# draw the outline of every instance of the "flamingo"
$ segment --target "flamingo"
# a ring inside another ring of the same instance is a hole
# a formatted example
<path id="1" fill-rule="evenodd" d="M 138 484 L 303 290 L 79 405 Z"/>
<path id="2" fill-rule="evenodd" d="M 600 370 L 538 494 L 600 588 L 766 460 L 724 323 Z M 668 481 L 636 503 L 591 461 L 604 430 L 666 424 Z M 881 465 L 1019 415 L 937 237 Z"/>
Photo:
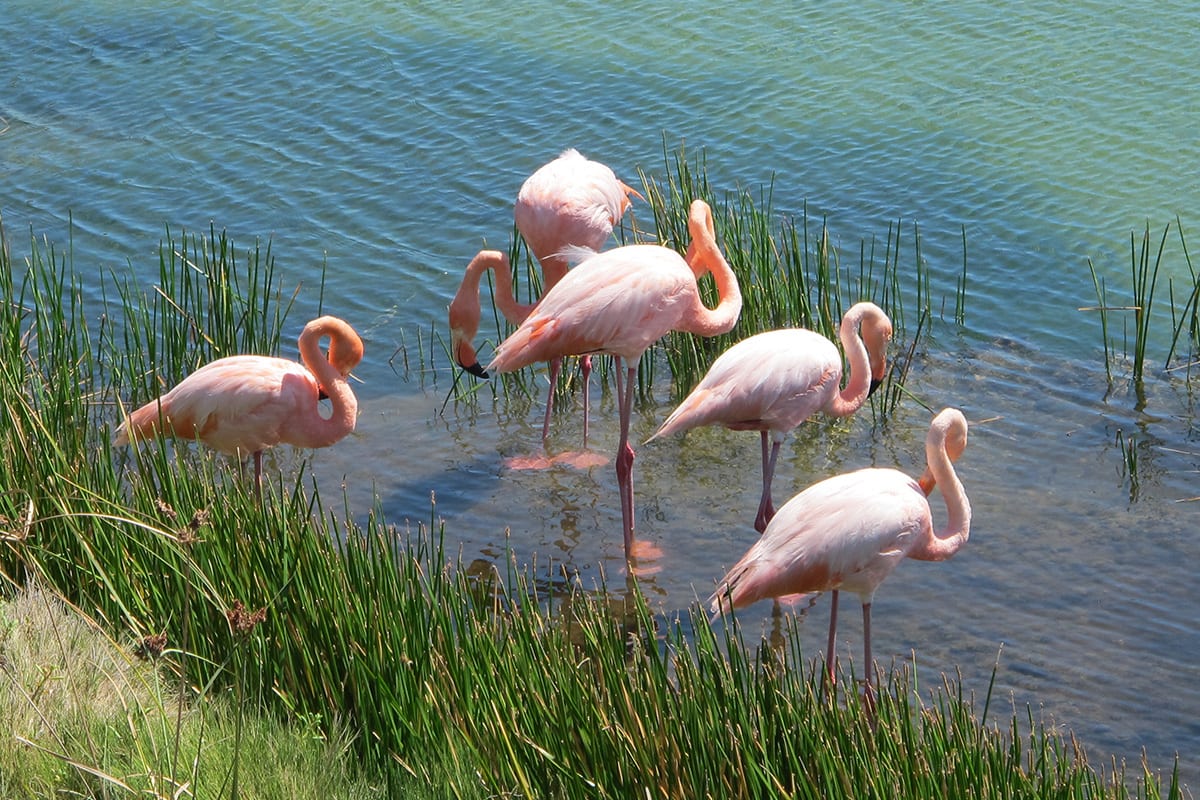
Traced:
<path id="1" fill-rule="evenodd" d="M 281 443 L 305 448 L 328 447 L 356 428 L 357 400 L 346 378 L 363 357 L 363 342 L 349 324 L 333 316 L 324 316 L 307 323 L 297 340 L 303 364 L 281 358 L 253 355 L 223 357 L 196 370 L 166 394 L 132 411 L 116 430 L 112 445 L 119 446 L 155 435 L 198 440 L 220 452 L 240 456 L 253 454 L 256 483 L 261 486 L 263 450 Z M 332 401 L 332 415 L 324 418 L 319 409 L 319 399 L 325 395 Z M 320 341 L 327 336 L 330 340 L 328 358 L 320 352 Z"/>
<path id="2" fill-rule="evenodd" d="M 631 205 L 630 196 L 642 197 L 638 192 L 616 178 L 612 170 L 604 164 L 587 159 L 575 149 L 569 149 L 537 170 L 522 184 L 513 210 L 516 226 L 543 269 L 543 294 L 553 288 L 566 274 L 569 268 L 568 253 L 576 248 L 597 252 L 611 236 L 613 228 Z M 459 365 L 476 377 L 487 378 L 487 373 L 479 364 L 471 342 L 478 329 L 480 310 L 478 298 L 480 276 L 489 267 L 496 272 L 496 303 L 506 320 L 515 327 L 524 320 L 533 306 L 517 302 L 513 294 L 511 274 L 502 276 L 509 268 L 506 257 L 501 263 L 494 258 L 496 251 L 482 251 L 487 260 L 469 264 L 449 311 L 453 354 Z M 550 361 L 549 387 L 542 432 L 543 448 L 548 436 L 555 388 L 561 368 L 561 357 Z M 583 441 L 587 447 L 589 408 L 590 356 L 582 359 L 584 419 Z"/>
<path id="3" fill-rule="evenodd" d="M 823 336 L 806 329 L 783 329 L 760 333 L 735 344 L 715 360 L 704 377 L 649 440 L 704 425 L 721 424 L 733 430 L 760 430 L 762 449 L 762 493 L 754 527 L 761 534 L 775 513 L 771 488 L 779 450 L 788 433 L 818 411 L 841 418 L 855 413 L 882 381 L 886 367 L 886 348 L 893 331 L 888 316 L 874 303 L 862 302 L 850 307 L 840 323 L 840 337 L 850 365 L 846 387 L 839 389 L 843 372 L 841 355 L 835 345 Z"/>
<path id="4" fill-rule="evenodd" d="M 834 476 L 808 487 L 781 507 L 760 538 L 720 581 L 712 600 L 712 611 L 743 607 L 764 598 L 811 592 L 832 591 L 826 669 L 831 685 L 834 679 L 834 656 L 838 592 L 843 589 L 857 593 L 862 603 L 867 698 L 871 698 L 870 677 L 874 668 L 871 655 L 870 608 L 877 588 L 903 558 L 941 562 L 957 553 L 968 542 L 971 514 L 969 502 L 953 465 L 966 446 L 967 422 L 959 409 L 945 409 L 933 419 L 925 441 L 927 468 L 917 481 L 897 470 L 870 468 Z M 947 511 L 947 524 L 935 533 L 927 496 L 935 484 L 940 487 Z"/>
<path id="5" fill-rule="evenodd" d="M 740 316 L 742 298 L 736 277 L 717 246 L 710 208 L 698 199 L 690 206 L 688 225 L 692 238 L 686 259 L 667 247 L 655 245 L 628 245 L 591 256 L 574 268 L 549 291 L 516 331 L 500 343 L 487 370 L 503 373 L 562 356 L 608 353 L 617 357 L 616 382 L 620 422 L 620 438 L 616 461 L 626 559 L 651 553 L 644 547 L 635 553 L 632 469 L 635 454 L 628 440 L 633 396 L 640 357 L 657 340 L 673 329 L 709 337 L 730 331 Z M 708 309 L 701 300 L 696 280 L 706 272 L 714 274 L 719 300 L 715 309 Z"/>

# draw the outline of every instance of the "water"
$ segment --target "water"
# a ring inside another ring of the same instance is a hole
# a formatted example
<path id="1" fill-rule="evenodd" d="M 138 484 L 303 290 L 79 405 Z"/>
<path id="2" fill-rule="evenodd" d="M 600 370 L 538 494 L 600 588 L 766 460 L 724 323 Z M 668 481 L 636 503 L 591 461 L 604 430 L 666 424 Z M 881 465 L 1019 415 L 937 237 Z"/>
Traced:
<path id="1" fill-rule="evenodd" d="M 1100 764 L 1110 755 L 1168 770 L 1176 752 L 1191 786 L 1200 781 L 1200 644 L 1192 586 L 1197 514 L 1197 438 L 1192 391 L 1155 373 L 1142 410 L 1129 386 L 1104 380 L 1098 318 L 1076 309 L 1094 303 L 1088 258 L 1113 289 L 1124 284 L 1131 232 L 1189 218 L 1200 205 L 1199 62 L 1193 40 L 1200 13 L 1186 3 L 959 3 L 949 7 L 881 3 L 825 4 L 798 11 L 790 3 L 655 5 L 530 2 L 520 13 L 500 4 L 260 3 L 251 14 L 203 2 L 53 4 L 8 0 L 0 12 L 0 211 L 18 259 L 26 230 L 73 247 L 75 268 L 86 274 L 132 268 L 151 276 L 165 230 L 224 228 L 242 248 L 269 239 L 286 284 L 303 284 L 294 327 L 317 311 L 316 282 L 327 265 L 326 310 L 351 320 L 367 340 L 358 434 L 311 459 L 319 479 L 364 511 L 375 497 L 393 522 L 429 520 L 429 498 L 467 558 L 499 558 L 510 547 L 522 563 L 562 563 L 588 583 L 620 571 L 619 507 L 612 470 L 510 472 L 501 459 L 536 447 L 541 402 L 512 403 L 486 392 L 478 410 L 441 406 L 453 378 L 441 362 L 417 372 L 416 333 L 444 329 L 444 309 L 468 260 L 482 245 L 507 246 L 515 192 L 526 175 L 569 145 L 605 162 L 635 185 L 638 168 L 662 176 L 664 145 L 704 151 L 712 184 L 732 190 L 773 181 L 775 210 L 826 219 L 847 261 L 898 219 L 919 224 L 936 295 L 952 295 L 966 228 L 970 277 L 966 326 L 938 322 L 911 376 L 911 390 L 932 406 L 959 405 L 975 424 L 960 470 L 975 511 L 970 545 L 947 564 L 904 564 L 881 589 L 875 607 L 877 658 L 915 661 L 925 687 L 942 671 L 961 670 L 967 690 L 982 696 L 995 666 L 998 697 L 1078 734 Z M 758 488 L 757 437 L 708 429 L 638 449 L 637 491 L 640 532 L 664 548 L 664 569 L 644 586 L 667 613 L 709 594 L 716 578 L 750 545 Z M 873 463 L 917 471 L 927 415 L 911 401 L 883 432 L 866 421 L 811 425 L 784 448 L 775 489 L 779 501 L 824 475 Z M 602 451 L 617 441 L 611 393 L 597 390 L 594 440 Z M 643 441 L 670 410 L 665 385 L 634 420 L 634 437 Z M 822 600 L 805 617 L 804 645 L 814 656 L 823 644 L 828 605 Z M 1116 432 L 1138 441 L 1140 492 L 1132 499 Z M 861 632 L 854 612 L 843 614 L 841 657 L 857 657 Z M 552 447 L 577 445 L 578 413 L 557 417 Z M 772 626 L 766 605 L 742 617 L 751 637 Z M 1175 240 L 1163 279 L 1187 272 Z"/>

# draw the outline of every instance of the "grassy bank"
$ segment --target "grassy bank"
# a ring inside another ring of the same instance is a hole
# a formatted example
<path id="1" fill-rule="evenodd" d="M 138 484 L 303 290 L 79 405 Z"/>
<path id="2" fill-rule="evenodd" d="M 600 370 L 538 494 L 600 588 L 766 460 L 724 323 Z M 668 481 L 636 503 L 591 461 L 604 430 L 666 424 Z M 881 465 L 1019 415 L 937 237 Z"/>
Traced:
<path id="1" fill-rule="evenodd" d="M 855 692 L 826 693 L 793 628 L 778 643 L 745 642 L 735 624 L 710 620 L 696 606 L 666 617 L 648 606 L 632 581 L 594 593 L 574 584 L 547 584 L 505 562 L 479 572 L 458 563 L 434 508 L 427 525 L 398 529 L 377 511 L 352 514 L 321 497 L 302 465 L 275 472 L 259 501 L 228 461 L 191 446 L 149 445 L 133 456 L 111 450 L 109 442 L 119 403 L 139 404 L 202 360 L 239 350 L 276 350 L 292 293 L 274 271 L 269 250 L 241 252 L 214 233 L 165 241 L 155 287 L 109 276 L 110 309 L 85 309 L 70 254 L 31 240 L 27 258 L 12 259 L 5 240 L 0 271 L 0 569 L 7 596 L 44 604 L 48 595 L 76 605 L 121 652 L 162 649 L 146 666 L 120 654 L 104 663 L 129 665 L 128 681 L 146 693 L 113 706 L 80 702 L 101 694 L 79 682 L 69 720 L 48 725 L 38 661 L 54 648 L 16 649 L 12 635 L 0 638 L 0 680 L 10 694 L 2 709 L 16 736 L 0 749 L 5 776 L 37 757 L 64 774 L 62 789 L 98 796 L 272 796 L 249 783 L 295 735 L 310 771 L 322 772 L 327 759 L 349 747 L 363 776 L 330 771 L 323 793 L 338 796 L 630 798 L 634 797 L 1178 797 L 1179 788 L 1142 769 L 1130 775 L 1088 763 L 1080 748 L 1021 713 L 1002 717 L 990 702 L 961 696 L 955 683 L 895 672 L 882 691 L 874 724 L 862 712 Z M 211 763 L 199 753 L 197 723 L 223 744 Z M 141 718 L 163 738 L 141 738 Z M 131 739 L 106 732 L 136 727 Z"/>

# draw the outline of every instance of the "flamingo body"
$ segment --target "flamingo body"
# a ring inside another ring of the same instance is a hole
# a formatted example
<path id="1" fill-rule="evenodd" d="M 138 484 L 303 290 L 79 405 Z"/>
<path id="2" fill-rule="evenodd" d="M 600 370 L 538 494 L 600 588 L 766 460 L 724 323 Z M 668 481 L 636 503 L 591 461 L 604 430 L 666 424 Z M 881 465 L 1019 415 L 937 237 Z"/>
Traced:
<path id="1" fill-rule="evenodd" d="M 847 416 L 858 410 L 883 377 L 886 366 L 886 347 L 893 329 L 885 313 L 872 303 L 858 303 L 845 313 L 839 331 L 850 366 L 850 375 L 845 387 L 841 387 L 843 373 L 842 356 L 832 342 L 809 329 L 783 329 L 760 333 L 738 342 L 717 358 L 697 386 L 676 408 L 651 439 L 706 425 L 719 424 L 734 430 L 759 430 L 762 435 L 762 493 L 754 527 L 761 533 L 775 513 L 771 485 L 780 447 L 787 434 L 818 411 L 834 416 Z"/>
<path id="2" fill-rule="evenodd" d="M 696 278 L 686 261 L 676 251 L 656 245 L 628 245 L 591 256 L 565 275 L 525 319 L 524 323 L 498 346 L 487 370 L 510 372 L 540 361 L 547 361 L 567 355 L 611 354 L 629 360 L 638 359 L 650 345 L 704 307 L 696 290 Z"/>
<path id="3" fill-rule="evenodd" d="M 807 329 L 783 329 L 756 334 L 732 346 L 717 358 L 701 381 L 670 415 L 652 438 L 658 438 L 696 427 L 717 424 L 736 430 L 766 430 L 782 434 L 791 430 L 827 405 L 837 391 L 842 372 L 841 357 L 835 345 L 823 336 Z"/>
<path id="4" fill-rule="evenodd" d="M 261 479 L 261 452 L 282 443 L 304 448 L 328 447 L 355 429 L 358 403 L 345 377 L 362 360 L 362 341 L 348 324 L 334 317 L 322 317 L 307 324 L 298 339 L 304 364 L 280 358 L 254 355 L 239 355 L 222 358 L 201 367 L 161 397 L 135 409 L 117 429 L 112 444 L 122 446 L 133 440 L 157 436 L 198 440 L 217 451 L 236 456 L 254 455 L 257 477 Z M 319 400 L 323 391 L 330 398 L 333 411 L 329 418 L 320 413 Z M 332 339 L 328 358 L 320 352 L 319 343 L 326 335 Z"/>
<path id="5" fill-rule="evenodd" d="M 519 230 L 543 268 L 544 280 L 543 291 L 548 291 L 566 274 L 568 267 L 564 252 L 568 247 L 579 247 L 598 252 L 611 236 L 614 227 L 631 204 L 629 195 L 638 193 L 618 179 L 610 168 L 603 164 L 586 158 L 574 149 L 568 149 L 557 158 L 538 169 L 522 184 L 514 208 L 514 219 Z"/>
<path id="6" fill-rule="evenodd" d="M 932 534 L 932 517 L 927 498 L 916 481 L 898 470 L 869 468 L 831 477 L 807 488 L 782 506 L 756 544 L 731 570 L 722 583 L 728 586 L 730 603 L 735 609 L 760 600 L 793 594 L 837 590 L 853 591 L 869 602 L 877 588 L 922 537 Z"/>

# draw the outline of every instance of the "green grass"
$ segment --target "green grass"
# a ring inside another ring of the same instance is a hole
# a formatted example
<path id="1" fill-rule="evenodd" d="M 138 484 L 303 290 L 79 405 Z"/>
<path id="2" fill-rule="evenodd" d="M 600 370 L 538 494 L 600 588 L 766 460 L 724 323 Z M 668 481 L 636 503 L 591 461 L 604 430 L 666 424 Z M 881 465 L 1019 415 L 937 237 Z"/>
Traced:
<path id="1" fill-rule="evenodd" d="M 847 797 L 1180 797 L 1178 787 L 1148 772 L 1130 775 L 1090 766 L 1079 749 L 1020 712 L 1007 719 L 961 695 L 953 681 L 921 685 L 911 671 L 890 670 L 873 725 L 852 690 L 828 698 L 794 628 L 786 629 L 780 647 L 745 641 L 733 620 L 710 622 L 697 605 L 666 616 L 649 607 L 633 582 L 595 592 L 570 581 L 549 583 L 506 562 L 484 571 L 466 569 L 444 544 L 452 535 L 431 507 L 429 523 L 398 529 L 377 509 L 353 511 L 322 498 L 299 458 L 283 453 L 260 502 L 226 459 L 190 445 L 148 444 L 133 458 L 108 446 L 119 402 L 138 403 L 174 365 L 186 364 L 194 349 L 232 353 L 256 330 L 276 342 L 290 301 L 271 270 L 247 271 L 256 285 L 229 292 L 213 275 L 233 270 L 234 247 L 215 247 L 209 235 L 210 260 L 160 258 L 163 303 L 155 314 L 140 314 L 142 299 L 160 292 L 130 284 L 102 314 L 84 308 L 70 257 L 33 240 L 23 269 L 4 250 L 0 267 L 0 488 L 0 584 L 10 596 L 32 584 L 75 605 L 113 640 L 130 644 L 165 635 L 165 650 L 152 673 L 136 672 L 151 698 L 121 708 L 157 737 L 117 739 L 103 707 L 84 708 L 84 720 L 56 722 L 38 758 L 50 758 L 33 775 L 55 774 L 84 796 L 123 797 L 201 782 L 212 797 L 271 796 L 256 781 L 284 781 L 263 753 L 291 750 L 287 735 L 314 742 L 311 765 L 349 746 L 366 781 L 346 784 L 346 796 L 380 787 L 386 796 L 441 797 Z M 221 734 L 222 750 L 201 777 L 192 773 L 199 734 L 187 729 L 194 712 Z M 127 352 L 125 341 L 155 344 Z M 157 784 L 130 782 L 152 773 Z"/>

